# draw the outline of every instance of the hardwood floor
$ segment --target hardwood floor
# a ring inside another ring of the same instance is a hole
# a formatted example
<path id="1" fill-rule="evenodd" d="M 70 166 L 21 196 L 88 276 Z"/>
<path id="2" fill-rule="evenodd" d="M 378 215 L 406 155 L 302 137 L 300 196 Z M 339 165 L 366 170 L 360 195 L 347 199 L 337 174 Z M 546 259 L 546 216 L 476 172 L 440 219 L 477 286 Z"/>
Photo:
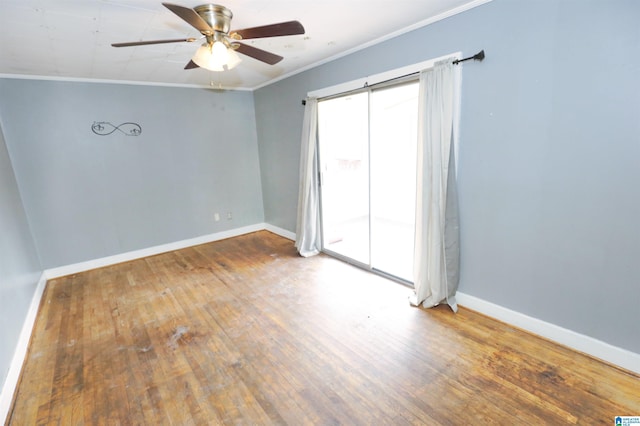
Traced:
<path id="1" fill-rule="evenodd" d="M 455 315 L 446 307 L 424 310 L 408 306 L 409 289 L 323 255 L 305 259 L 297 256 L 292 242 L 265 231 L 52 280 L 47 285 L 8 424 L 181 424 L 428 424 L 613 424 L 614 415 L 640 415 L 640 378 L 463 308 Z"/>

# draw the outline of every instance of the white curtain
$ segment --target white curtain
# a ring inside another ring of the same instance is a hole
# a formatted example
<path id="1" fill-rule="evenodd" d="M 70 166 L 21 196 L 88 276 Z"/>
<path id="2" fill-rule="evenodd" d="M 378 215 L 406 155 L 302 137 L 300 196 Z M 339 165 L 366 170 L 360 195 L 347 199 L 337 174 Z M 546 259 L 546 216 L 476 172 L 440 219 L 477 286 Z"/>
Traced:
<path id="1" fill-rule="evenodd" d="M 455 313 L 458 309 L 455 297 L 459 279 L 459 228 L 455 169 L 454 130 L 454 115 L 456 88 L 456 73 L 452 59 L 437 63 L 433 68 L 421 72 L 419 91 L 419 110 L 416 214 L 416 228 L 414 246 L 414 279 L 415 293 L 409 298 L 412 305 L 430 307 L 446 302 Z"/>
<path id="2" fill-rule="evenodd" d="M 318 254 L 321 248 L 320 238 L 319 195 L 319 190 L 317 156 L 317 98 L 307 98 L 304 115 L 301 143 L 300 172 L 298 198 L 296 237 L 295 245 L 300 255 L 306 257 Z"/>

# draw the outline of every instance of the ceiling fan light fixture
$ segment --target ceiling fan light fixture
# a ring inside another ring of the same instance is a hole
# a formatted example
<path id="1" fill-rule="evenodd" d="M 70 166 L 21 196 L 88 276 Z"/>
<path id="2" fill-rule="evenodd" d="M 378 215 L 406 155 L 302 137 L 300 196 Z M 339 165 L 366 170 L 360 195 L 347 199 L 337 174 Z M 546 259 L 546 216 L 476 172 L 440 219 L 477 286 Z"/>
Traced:
<path id="1" fill-rule="evenodd" d="M 192 61 L 202 68 L 207 69 L 214 71 L 223 71 L 222 67 L 215 69 L 215 65 L 212 61 L 212 47 L 209 43 L 204 43 L 196 52 L 192 59 Z"/>
<path id="2" fill-rule="evenodd" d="M 211 44 L 205 43 L 197 50 L 192 60 L 200 67 L 213 71 L 224 71 L 226 66 L 227 70 L 234 68 L 240 61 L 240 59 L 236 52 L 232 49 L 227 47 L 225 43 L 221 41 L 216 41 Z"/>
<path id="3" fill-rule="evenodd" d="M 228 48 L 227 51 L 228 56 L 227 67 L 228 70 L 232 69 L 238 65 L 241 61 L 241 58 L 233 48 Z"/>
<path id="4" fill-rule="evenodd" d="M 223 42 L 219 41 L 215 41 L 212 46 L 211 51 L 211 57 L 210 61 L 214 68 L 218 69 L 223 70 L 224 65 L 228 64 L 229 57 L 227 48 Z"/>

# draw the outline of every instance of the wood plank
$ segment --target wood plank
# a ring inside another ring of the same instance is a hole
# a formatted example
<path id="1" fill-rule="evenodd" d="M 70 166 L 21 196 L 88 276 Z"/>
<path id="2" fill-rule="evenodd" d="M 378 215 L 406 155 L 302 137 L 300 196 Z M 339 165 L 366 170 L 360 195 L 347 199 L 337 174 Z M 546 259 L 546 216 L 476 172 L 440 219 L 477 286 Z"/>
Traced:
<path id="1" fill-rule="evenodd" d="M 640 377 L 463 308 L 455 315 L 444 306 L 428 310 L 408 306 L 410 289 L 323 255 L 305 259 L 298 256 L 290 241 L 265 231 L 48 281 L 8 424 L 431 424 L 610 424 L 614 416 L 640 414 Z"/>

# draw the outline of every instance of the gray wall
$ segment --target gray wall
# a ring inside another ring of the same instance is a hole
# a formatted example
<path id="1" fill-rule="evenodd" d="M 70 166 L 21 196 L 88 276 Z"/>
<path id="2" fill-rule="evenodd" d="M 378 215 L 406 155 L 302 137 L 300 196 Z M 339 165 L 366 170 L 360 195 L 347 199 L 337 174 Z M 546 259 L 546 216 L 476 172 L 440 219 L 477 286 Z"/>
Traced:
<path id="1" fill-rule="evenodd" d="M 224 92 L 194 89 L 26 80 L 0 79 L 0 116 L 5 124 L 5 136 L 39 255 L 45 268 L 66 265 L 257 223 L 264 222 L 253 98 L 251 92 Z M 94 121 L 107 121 L 116 125 L 126 122 L 136 122 L 142 126 L 142 135 L 135 137 L 116 132 L 107 136 L 98 136 L 90 130 Z M 213 221 L 215 211 L 221 214 L 220 222 Z M 233 220 L 226 220 L 226 212 L 232 212 Z"/>
<path id="2" fill-rule="evenodd" d="M 40 264 L 33 241 L 6 146 L 2 127 L 0 124 L 0 390 L 4 384 L 23 324 L 41 272 Z"/>
<path id="3" fill-rule="evenodd" d="M 300 134 L 303 112 L 300 102 L 307 92 L 457 51 L 470 55 L 484 48 L 488 56 L 483 63 L 464 64 L 459 161 L 462 255 L 460 291 L 638 353 L 640 349 L 637 312 L 640 301 L 640 99 L 640 58 L 637 54 L 640 43 L 640 1 L 535 0 L 531 1 L 498 0 L 255 91 L 255 99 L 266 222 L 295 231 Z"/>

